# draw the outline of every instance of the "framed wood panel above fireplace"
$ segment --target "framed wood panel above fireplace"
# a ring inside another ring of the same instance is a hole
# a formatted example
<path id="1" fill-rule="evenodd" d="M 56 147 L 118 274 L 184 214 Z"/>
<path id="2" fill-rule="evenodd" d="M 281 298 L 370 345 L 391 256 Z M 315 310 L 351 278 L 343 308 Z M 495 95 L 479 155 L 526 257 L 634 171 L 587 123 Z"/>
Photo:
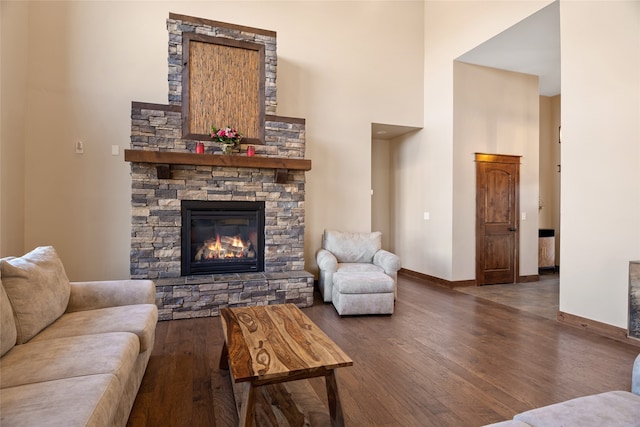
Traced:
<path id="1" fill-rule="evenodd" d="M 262 44 L 185 32 L 182 37 L 183 68 L 182 77 L 182 126 L 184 139 L 201 140 L 209 140 L 211 126 L 222 127 L 231 126 L 243 133 L 245 143 L 260 144 L 264 143 L 265 101 L 265 46 Z"/>

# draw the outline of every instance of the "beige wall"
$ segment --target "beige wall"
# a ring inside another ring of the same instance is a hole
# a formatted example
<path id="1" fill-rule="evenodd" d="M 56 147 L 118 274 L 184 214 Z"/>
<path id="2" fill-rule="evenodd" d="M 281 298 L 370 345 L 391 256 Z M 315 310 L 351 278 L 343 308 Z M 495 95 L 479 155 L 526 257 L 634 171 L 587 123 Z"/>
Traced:
<path id="1" fill-rule="evenodd" d="M 440 277 L 429 270 L 425 270 L 425 264 L 432 264 L 433 259 L 430 255 L 434 248 L 442 250 L 441 255 L 445 257 L 451 255 L 446 253 L 446 247 L 439 248 L 435 246 L 428 233 L 429 228 L 434 222 L 434 212 L 430 210 L 430 205 L 426 203 L 426 196 L 434 186 L 449 186 L 446 177 L 435 182 L 427 179 L 428 171 L 425 167 L 425 154 L 430 148 L 425 138 L 428 130 L 420 130 L 397 138 L 394 142 L 393 158 L 394 162 L 393 166 L 394 184 L 392 191 L 394 198 L 393 214 L 394 218 L 394 250 L 401 258 L 403 268 Z M 423 219 L 424 212 L 429 212 L 431 220 L 427 221 Z M 446 222 L 447 218 L 436 218 L 437 223 Z"/>
<path id="2" fill-rule="evenodd" d="M 562 259 L 560 309 L 568 313 L 625 328 L 628 297 L 628 260 L 640 258 L 640 186 L 639 110 L 638 101 L 640 68 L 639 61 L 639 3 L 634 1 L 610 2 L 562 1 L 560 10 L 562 54 L 562 186 L 561 201 Z M 425 2 L 425 95 L 424 144 L 418 140 L 406 145 L 403 160 L 423 165 L 422 188 L 407 193 L 400 208 L 406 211 L 431 210 L 431 218 L 422 229 L 409 226 L 398 230 L 404 240 L 399 251 L 403 257 L 403 265 L 407 268 L 450 280 L 465 279 L 466 275 L 456 262 L 456 248 L 466 243 L 453 240 L 454 198 L 452 184 L 455 180 L 453 134 L 453 61 L 462 54 L 543 7 L 551 2 Z M 405 233 L 413 231 L 424 233 L 408 238 Z M 537 208 L 537 198 L 531 202 Z"/>
<path id="3" fill-rule="evenodd" d="M 550 97 L 540 96 L 540 163 L 539 167 L 540 173 L 540 193 L 539 198 L 541 206 L 538 211 L 539 228 L 555 229 L 555 265 L 559 265 L 560 243 L 561 236 L 560 223 L 560 180 L 561 174 L 557 166 L 561 165 L 559 140 L 560 112 L 560 95 Z"/>
<path id="4" fill-rule="evenodd" d="M 537 205 L 539 186 L 539 100 L 538 77 L 530 75 L 457 62 L 454 64 L 453 163 L 453 237 L 454 245 L 453 264 L 456 280 L 471 280 L 475 279 L 476 167 L 474 153 L 500 154 L 521 156 L 520 165 L 519 198 L 520 211 L 516 215 L 519 221 L 519 272 L 521 276 L 538 275 L 538 212 Z"/>
<path id="5" fill-rule="evenodd" d="M 454 62 L 459 56 L 549 4 L 549 1 L 515 2 L 467 2 L 426 1 L 425 6 L 425 86 L 424 99 L 425 107 L 423 141 L 417 138 L 404 146 L 403 159 L 420 169 L 420 186 L 413 189 L 402 200 L 402 210 L 412 213 L 412 218 L 420 216 L 422 211 L 431 211 L 430 220 L 412 224 L 398 230 L 399 234 L 416 231 L 421 235 L 405 237 L 399 250 L 403 255 L 403 267 L 452 281 L 475 278 L 472 268 L 475 261 L 470 257 L 476 236 L 456 231 L 454 236 L 454 229 L 469 231 L 469 213 L 454 210 L 461 201 L 454 191 L 454 182 L 469 184 L 467 168 L 457 169 L 456 157 L 470 151 L 462 145 L 454 144 Z M 533 177 L 525 177 L 526 190 L 522 208 L 528 211 L 537 210 L 537 182 Z M 534 271 L 531 243 L 525 240 L 521 257 L 521 274 L 530 274 Z M 524 166 L 537 175 L 537 155 L 531 151 L 527 158 L 536 157 L 535 167 Z M 501 137 L 499 149 L 506 151 L 511 148 Z M 537 220 L 533 217 L 526 227 L 534 230 Z M 468 192 L 459 197 L 466 198 L 468 206 L 469 196 Z M 521 136 L 515 144 L 522 144 Z"/>
<path id="6" fill-rule="evenodd" d="M 25 164 L 23 172 L 25 190 L 10 198 L 17 201 L 24 194 L 24 245 L 11 246 L 4 254 L 16 255 L 37 245 L 52 244 L 58 249 L 72 280 L 121 278 L 129 276 L 130 214 L 130 170 L 121 152 L 129 143 L 131 101 L 167 103 L 167 43 L 166 18 L 172 12 L 276 31 L 278 38 L 278 114 L 307 119 L 307 157 L 313 161 L 313 169 L 307 174 L 306 257 L 309 271 L 316 270 L 314 257 L 323 228 L 334 228 L 369 231 L 371 226 L 371 122 L 422 126 L 423 45 L 423 4 L 419 2 L 326 2 L 230 1 L 124 2 L 29 2 L 27 17 L 2 2 L 3 22 L 17 22 L 2 28 L 2 42 L 20 37 L 22 27 L 27 35 L 23 51 L 28 53 L 26 89 L 2 94 L 2 105 L 14 105 L 24 99 L 28 127 L 3 118 L 3 153 L 12 138 L 25 147 Z M 7 217 L 2 213 L 2 231 L 18 228 L 20 218 Z M 75 154 L 75 141 L 84 140 L 85 154 Z M 19 161 L 19 154 L 13 153 L 3 164 Z M 111 156 L 112 144 L 120 147 L 119 156 Z M 389 16 L 402 25 L 389 28 Z M 2 75 L 7 68 L 3 48 Z"/>
<path id="7" fill-rule="evenodd" d="M 0 42 L 1 61 L 0 78 L 0 114 L 1 118 L 0 153 L 0 256 L 20 254 L 24 251 L 24 237 L 25 145 L 25 131 L 29 123 L 26 119 L 26 98 L 28 67 L 27 63 L 28 43 L 28 4 L 19 2 L 2 2 L 0 10 L 0 26 L 2 34 L 9 33 L 11 37 L 1 37 Z"/>
<path id="8" fill-rule="evenodd" d="M 562 160 L 561 219 L 562 241 L 561 249 L 560 310 L 568 313 L 624 328 L 627 324 L 628 298 L 628 262 L 640 258 L 640 2 L 634 1 L 614 2 L 560 2 L 562 81 L 562 135 L 561 152 Z"/>
<path id="9" fill-rule="evenodd" d="M 372 139 L 371 144 L 371 187 L 372 191 L 371 200 L 371 231 L 382 231 L 382 245 L 384 249 L 393 251 L 395 249 L 391 245 L 394 241 L 394 225 L 392 221 L 393 216 L 394 196 L 392 191 L 394 186 L 392 180 L 394 175 L 392 171 L 393 163 L 392 141 L 377 139 Z"/>

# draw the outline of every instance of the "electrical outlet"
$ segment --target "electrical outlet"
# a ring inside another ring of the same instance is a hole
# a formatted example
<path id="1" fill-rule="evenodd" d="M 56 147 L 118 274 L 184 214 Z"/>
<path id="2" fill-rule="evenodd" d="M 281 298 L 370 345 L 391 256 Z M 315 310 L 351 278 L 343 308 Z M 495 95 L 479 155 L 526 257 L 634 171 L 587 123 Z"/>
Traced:
<path id="1" fill-rule="evenodd" d="M 117 145 L 112 145 L 111 150 L 111 154 L 114 156 L 118 156 L 119 154 L 119 146 Z"/>

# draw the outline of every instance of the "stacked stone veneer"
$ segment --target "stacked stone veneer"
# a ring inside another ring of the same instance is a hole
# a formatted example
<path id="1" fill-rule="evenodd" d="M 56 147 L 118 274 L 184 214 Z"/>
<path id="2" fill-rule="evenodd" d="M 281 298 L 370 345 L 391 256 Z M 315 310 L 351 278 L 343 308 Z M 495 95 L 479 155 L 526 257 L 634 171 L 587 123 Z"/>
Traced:
<path id="1" fill-rule="evenodd" d="M 185 32 L 261 44 L 265 46 L 265 113 L 270 114 L 275 114 L 277 105 L 276 98 L 276 69 L 277 65 L 276 44 L 276 37 L 275 32 L 245 27 L 174 14 L 170 14 L 167 24 L 169 35 L 169 103 L 175 105 L 181 105 L 182 99 L 182 66 L 183 62 L 182 51 L 182 34 Z"/>
<path id="2" fill-rule="evenodd" d="M 276 183 L 274 169 L 181 165 L 171 165 L 171 179 L 158 179 L 155 164 L 131 162 L 132 192 L 131 277 L 155 280 L 157 289 L 157 303 L 161 320 L 217 316 L 221 307 L 291 303 L 302 307 L 313 305 L 313 276 L 304 270 L 305 171 L 289 171 L 286 184 Z M 279 117 L 271 114 L 275 111 L 275 73 L 276 67 L 275 36 L 259 30 L 254 35 L 247 28 L 172 14 L 167 22 L 169 33 L 169 105 L 132 102 L 131 149 L 178 152 L 194 152 L 196 141 L 181 139 L 182 32 L 191 32 L 265 44 L 266 75 L 265 94 L 266 111 L 265 144 L 256 146 L 256 156 L 304 159 L 305 143 L 305 120 Z M 181 277 L 181 200 L 265 201 L 265 271 L 260 273 L 240 273 Z M 211 154 L 220 149 L 209 140 L 206 150 Z"/>

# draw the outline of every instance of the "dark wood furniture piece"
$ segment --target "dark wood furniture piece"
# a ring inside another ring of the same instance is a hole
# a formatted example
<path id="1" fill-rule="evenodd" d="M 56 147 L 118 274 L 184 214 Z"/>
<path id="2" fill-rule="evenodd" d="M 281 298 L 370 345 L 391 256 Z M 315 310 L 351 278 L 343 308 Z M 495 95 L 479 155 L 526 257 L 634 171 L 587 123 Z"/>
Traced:
<path id="1" fill-rule="evenodd" d="M 331 422 L 332 426 L 344 426 L 344 420 L 338 392 L 335 369 L 353 365 L 352 359 L 348 356 L 316 325 L 299 309 L 292 303 L 266 306 L 227 308 L 220 309 L 220 315 L 225 340 L 220 359 L 220 369 L 230 369 L 232 381 L 236 383 L 244 383 L 239 416 L 239 426 L 252 426 L 254 421 L 255 392 L 257 387 L 284 382 L 325 376 Z"/>

